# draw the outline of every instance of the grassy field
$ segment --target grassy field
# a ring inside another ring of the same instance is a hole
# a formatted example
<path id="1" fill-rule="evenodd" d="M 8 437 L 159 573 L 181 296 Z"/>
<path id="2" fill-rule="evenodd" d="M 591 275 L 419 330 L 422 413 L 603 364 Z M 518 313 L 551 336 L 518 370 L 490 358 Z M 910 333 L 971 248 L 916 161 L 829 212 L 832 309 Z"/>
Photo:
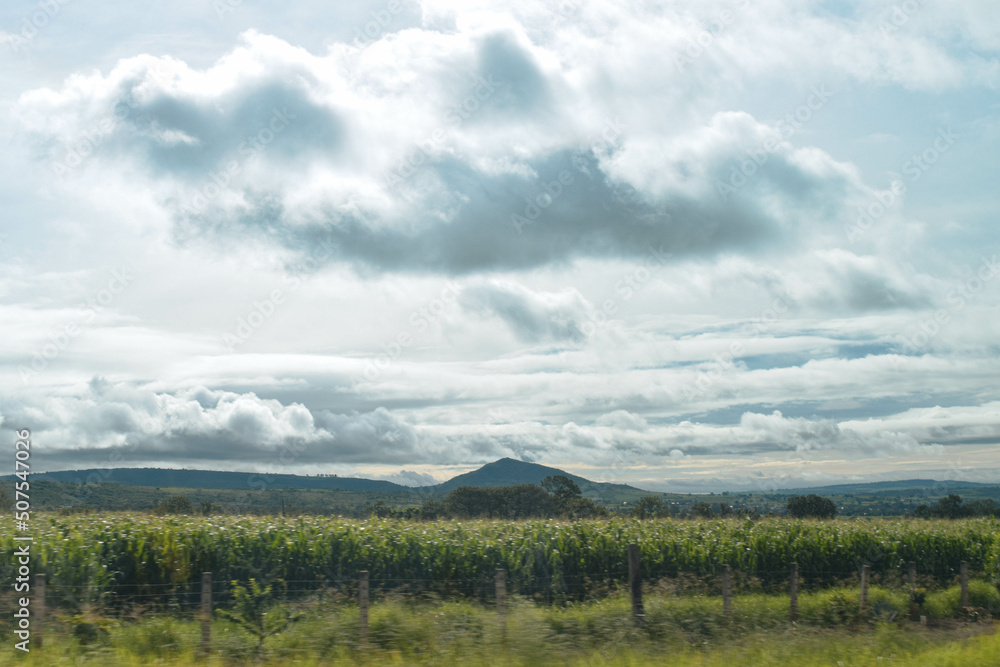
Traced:
<path id="1" fill-rule="evenodd" d="M 857 591 L 840 588 L 802 595 L 800 623 L 787 623 L 787 597 L 770 595 L 737 596 L 732 617 L 726 620 L 718 598 L 654 595 L 647 598 L 645 626 L 637 629 L 630 619 L 628 600 L 623 596 L 564 606 L 539 605 L 523 599 L 512 600 L 503 635 L 494 609 L 476 602 L 384 599 L 371 607 L 369 647 L 359 651 L 358 614 L 354 604 L 317 596 L 270 612 L 274 618 L 290 612 L 300 617 L 257 649 L 257 640 L 231 620 L 214 619 L 211 656 L 199 656 L 200 627 L 197 620 L 163 614 L 130 618 L 105 618 L 92 609 L 76 615 L 62 615 L 48 625 L 45 650 L 17 656 L 9 644 L 0 649 L 0 663 L 39 665 L 178 665 L 202 663 L 218 665 L 318 665 L 336 663 L 368 665 L 437 665 L 459 662 L 470 665 L 659 665 L 832 665 L 872 665 L 888 663 L 912 666 L 996 666 L 1000 660 L 1000 636 L 993 621 L 970 622 L 949 618 L 958 615 L 956 590 L 934 592 L 926 605 L 934 617 L 927 626 L 899 620 L 905 614 L 906 593 L 872 589 L 872 614 L 865 619 L 857 615 Z M 984 583 L 976 583 L 974 603 L 993 604 L 1000 613 L 1000 592 Z"/>

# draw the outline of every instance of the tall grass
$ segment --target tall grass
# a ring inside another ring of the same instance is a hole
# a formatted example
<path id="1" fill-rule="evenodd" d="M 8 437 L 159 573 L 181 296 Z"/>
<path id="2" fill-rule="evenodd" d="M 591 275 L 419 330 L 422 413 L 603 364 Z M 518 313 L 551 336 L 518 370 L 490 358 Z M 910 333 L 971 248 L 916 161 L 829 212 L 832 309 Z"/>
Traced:
<path id="1" fill-rule="evenodd" d="M 874 587 L 871 592 L 872 614 L 864 619 L 857 616 L 857 591 L 838 588 L 803 594 L 800 600 L 801 622 L 793 627 L 787 621 L 787 597 L 758 594 L 735 598 L 733 616 L 727 619 L 717 598 L 656 595 L 647 600 L 646 619 L 641 629 L 631 622 L 629 600 L 622 594 L 596 601 L 558 606 L 540 605 L 519 597 L 511 601 L 503 634 L 493 608 L 470 600 L 434 602 L 389 598 L 371 607 L 369 644 L 360 647 L 357 608 L 352 604 L 314 598 L 290 605 L 304 619 L 268 640 L 262 653 L 258 651 L 256 639 L 231 622 L 217 617 L 212 626 L 212 655 L 207 661 L 197 654 L 201 634 L 197 620 L 158 615 L 133 620 L 65 617 L 49 624 L 44 651 L 16 656 L 22 664 L 129 665 L 365 664 L 435 665 L 458 663 L 465 665 L 681 665 L 867 665 L 885 662 L 919 667 L 934 665 L 996 665 L 1000 643 L 996 635 L 961 641 L 996 627 L 989 623 L 928 627 L 891 621 L 905 613 L 907 595 Z M 101 623 L 107 626 L 105 633 L 79 632 L 80 623 Z M 0 647 L 0 664 L 14 663 L 15 654 L 9 645 Z"/>

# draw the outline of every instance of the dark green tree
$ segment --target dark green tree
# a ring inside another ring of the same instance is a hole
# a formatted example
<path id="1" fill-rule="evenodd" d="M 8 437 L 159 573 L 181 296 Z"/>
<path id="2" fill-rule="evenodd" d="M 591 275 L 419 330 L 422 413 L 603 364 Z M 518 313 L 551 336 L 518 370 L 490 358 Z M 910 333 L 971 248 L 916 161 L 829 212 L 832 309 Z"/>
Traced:
<path id="1" fill-rule="evenodd" d="M 606 508 L 595 503 L 592 499 L 588 498 L 579 497 L 577 498 L 570 498 L 559 504 L 559 515 L 569 519 L 585 518 L 595 518 L 608 516 L 608 512 Z"/>
<path id="2" fill-rule="evenodd" d="M 794 496 L 788 499 L 786 507 L 788 515 L 795 518 L 815 518 L 826 519 L 835 517 L 837 510 L 836 504 L 831 500 L 814 494 L 810 494 L 805 496 Z"/>
<path id="3" fill-rule="evenodd" d="M 556 498 L 539 486 L 531 484 L 485 488 L 464 486 L 456 489 L 447 496 L 445 503 L 448 513 L 452 516 L 512 519 L 535 517 L 546 517 L 555 516 L 557 512 Z"/>
<path id="4" fill-rule="evenodd" d="M 992 498 L 985 498 L 968 503 L 963 508 L 967 516 L 1000 516 L 1000 508 Z"/>
<path id="5" fill-rule="evenodd" d="M 558 515 L 568 518 L 589 518 L 607 516 L 607 509 L 596 504 L 592 499 L 582 497 L 582 490 L 572 479 L 564 475 L 553 475 L 542 480 L 541 487 L 555 498 L 556 506 Z"/>
<path id="6" fill-rule="evenodd" d="M 954 494 L 951 494 L 939 500 L 937 506 L 931 509 L 931 513 L 936 516 L 952 519 L 960 518 L 966 514 L 966 509 L 963 505 L 963 499 L 958 495 Z"/>
<path id="7" fill-rule="evenodd" d="M 523 484 L 489 489 L 494 498 L 495 515 L 501 518 L 512 519 L 535 517 L 550 517 L 556 515 L 558 506 L 556 498 L 537 485 L 531 484 Z"/>
<path id="8" fill-rule="evenodd" d="M 582 492 L 578 485 L 568 477 L 564 475 L 549 476 L 542 480 L 541 486 L 544 490 L 553 495 L 560 501 L 564 501 L 573 498 L 577 498 L 582 496 Z"/>
<path id="9" fill-rule="evenodd" d="M 713 518 L 715 514 L 710 504 L 708 503 L 695 503 L 691 509 L 691 516 L 695 518 Z"/>
<path id="10" fill-rule="evenodd" d="M 419 512 L 419 518 L 423 520 L 432 520 L 448 516 L 448 508 L 445 502 L 431 498 L 424 501 Z"/>
<path id="11" fill-rule="evenodd" d="M 383 500 L 378 500 L 369 507 L 369 515 L 378 518 L 389 518 L 393 516 L 395 512 L 391 506 Z"/>
<path id="12" fill-rule="evenodd" d="M 639 499 L 632 511 L 632 516 L 640 519 L 661 518 L 669 517 L 670 513 L 662 498 L 650 495 L 652 496 L 645 496 Z"/>
<path id="13" fill-rule="evenodd" d="M 465 518 L 480 517 L 491 517 L 496 508 L 488 488 L 463 486 L 455 489 L 447 496 L 445 502 L 449 515 Z"/>

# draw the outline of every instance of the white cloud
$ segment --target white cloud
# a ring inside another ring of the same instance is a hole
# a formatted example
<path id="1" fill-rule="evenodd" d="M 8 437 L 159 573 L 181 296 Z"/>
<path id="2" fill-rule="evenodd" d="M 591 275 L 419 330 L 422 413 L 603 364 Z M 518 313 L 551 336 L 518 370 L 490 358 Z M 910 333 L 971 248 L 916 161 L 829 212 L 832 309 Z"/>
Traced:
<path id="1" fill-rule="evenodd" d="M 185 240 L 209 238 L 226 245 L 239 238 L 278 238 L 297 251 L 324 237 L 339 248 L 337 259 L 383 270 L 426 270 L 453 273 L 536 266 L 586 256 L 637 256 L 659 246 L 678 255 L 710 255 L 723 251 L 753 252 L 845 223 L 857 204 L 872 196 L 855 169 L 815 147 L 796 148 L 787 139 L 829 100 L 830 91 L 815 85 L 789 120 L 767 127 L 743 111 L 716 112 L 700 123 L 668 110 L 678 125 L 596 103 L 597 96 L 617 97 L 607 80 L 581 77 L 596 61 L 567 64 L 555 44 L 509 20 L 501 25 L 470 24 L 452 34 L 413 29 L 390 35 L 364 48 L 337 46 L 317 57 L 280 39 L 249 31 L 242 45 L 207 69 L 196 69 L 174 59 L 137 56 L 120 62 L 110 73 L 71 76 L 61 88 L 23 93 L 17 107 L 28 145 L 46 164 L 71 179 L 94 170 L 114 178 L 143 178 L 147 196 L 174 225 L 174 236 Z M 588 114 L 576 112 L 584 99 L 593 103 Z M 662 95 L 653 88 L 648 104 Z"/>

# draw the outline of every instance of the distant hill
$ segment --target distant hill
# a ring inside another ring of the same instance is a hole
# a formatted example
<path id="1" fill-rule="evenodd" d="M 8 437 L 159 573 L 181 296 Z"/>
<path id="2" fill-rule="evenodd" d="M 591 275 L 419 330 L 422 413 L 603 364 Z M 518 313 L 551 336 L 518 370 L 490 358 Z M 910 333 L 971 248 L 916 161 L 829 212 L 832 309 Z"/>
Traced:
<path id="1" fill-rule="evenodd" d="M 883 494 L 888 493 L 896 495 L 906 492 L 921 492 L 929 490 L 938 495 L 944 495 L 948 493 L 957 493 L 964 489 L 980 490 L 994 485 L 975 482 L 959 481 L 940 481 L 920 479 L 889 481 L 849 484 L 843 484 L 795 489 L 785 489 L 775 492 L 784 495 L 791 495 L 807 493 L 815 493 L 821 495 L 858 494 Z"/>
<path id="2" fill-rule="evenodd" d="M 990 498 L 1000 503 L 1000 485 L 958 481 L 911 480 L 850 484 L 759 492 L 729 492 L 722 494 L 653 493 L 622 484 L 596 482 L 547 466 L 504 458 L 437 485 L 416 489 L 382 480 L 331 476 L 309 476 L 153 468 L 95 469 L 32 474 L 32 507 L 39 510 L 94 509 L 105 511 L 132 510 L 147 511 L 174 495 L 185 495 L 197 508 L 209 503 L 227 513 L 288 513 L 331 514 L 356 517 L 367 516 L 371 504 L 382 501 L 399 510 L 421 504 L 427 498 L 441 498 L 460 486 L 494 487 L 521 484 L 537 484 L 550 475 L 564 474 L 579 485 L 585 496 L 611 509 L 626 509 L 645 495 L 660 495 L 675 513 L 685 514 L 695 503 L 727 504 L 766 513 L 783 513 L 787 497 L 815 493 L 834 499 L 842 516 L 900 516 L 910 513 L 921 504 L 932 504 L 939 498 L 954 492 L 967 501 Z M 13 496 L 14 475 L 0 478 L 0 486 Z M 89 480 L 103 483 L 80 484 Z"/>
<path id="3" fill-rule="evenodd" d="M 413 502 L 414 488 L 383 480 L 332 476 L 311 476 L 155 468 L 120 468 L 77 470 L 33 474 L 33 479 L 67 483 L 95 480 L 131 487 L 157 487 L 161 489 L 242 492 L 294 490 L 376 495 L 387 494 Z M 612 507 L 634 502 L 645 495 L 658 495 L 683 504 L 687 502 L 687 495 L 655 493 L 623 484 L 595 482 L 553 467 L 504 458 L 439 484 L 419 488 L 420 498 L 444 496 L 460 486 L 493 487 L 521 484 L 538 484 L 547 476 L 564 474 L 578 484 L 585 496 Z M 777 489 L 767 492 L 730 493 L 731 498 L 743 498 L 746 503 L 756 503 L 755 497 L 769 496 L 774 499 L 813 493 L 825 496 L 848 496 L 872 498 L 869 503 L 888 496 L 909 499 L 908 506 L 954 492 L 970 499 L 990 497 L 1000 500 L 1000 486 L 973 482 L 914 479 L 910 480 L 835 485 L 794 489 Z M 704 499 L 704 494 L 690 497 Z"/>
<path id="4" fill-rule="evenodd" d="M 653 493 L 622 484 L 594 482 L 585 478 L 565 472 L 559 469 L 538 464 L 520 461 L 509 458 L 504 458 L 497 461 L 487 464 L 476 470 L 455 477 L 441 484 L 426 488 L 443 493 L 448 493 L 461 486 L 488 487 L 508 486 L 518 484 L 537 484 L 550 475 L 565 475 L 577 484 L 585 496 L 605 499 L 615 496 L 622 496 L 624 500 L 633 500 Z"/>
<path id="5" fill-rule="evenodd" d="M 35 479 L 70 483 L 91 480 L 95 480 L 129 486 L 171 488 L 234 490 L 287 489 L 331 490 L 369 493 L 411 492 L 413 488 L 382 480 L 332 476 L 311 476 L 155 468 L 119 468 L 76 470 L 34 474 Z M 624 484 L 600 483 L 547 466 L 504 458 L 440 484 L 420 488 L 421 494 L 444 495 L 461 486 L 493 487 L 520 484 L 538 484 L 547 476 L 564 474 L 578 484 L 585 496 L 604 502 L 616 503 L 635 500 L 651 493 Z"/>
<path id="6" fill-rule="evenodd" d="M 337 490 L 361 492 L 381 492 L 408 491 L 409 487 L 382 480 L 331 476 L 305 476 L 286 474 L 262 474 L 258 473 L 152 468 L 120 468 L 116 469 L 92 469 L 33 474 L 35 479 L 69 482 L 96 480 L 131 486 L 162 487 L 204 489 L 256 490 L 265 489 L 296 489 Z"/>
<path id="7" fill-rule="evenodd" d="M 31 481 L 32 510 L 40 511 L 80 510 L 84 509 L 104 511 L 147 511 L 176 495 L 186 496 L 196 510 L 201 510 L 204 504 L 211 504 L 215 511 L 230 514 L 277 514 L 281 512 L 358 517 L 367 515 L 367 507 L 380 500 L 399 508 L 411 504 L 412 494 L 408 492 L 363 492 L 328 489 L 251 488 L 231 489 L 201 489 L 185 487 L 126 485 L 110 482 L 84 485 L 36 478 Z M 13 497 L 13 480 L 0 480 L 0 485 Z"/>

